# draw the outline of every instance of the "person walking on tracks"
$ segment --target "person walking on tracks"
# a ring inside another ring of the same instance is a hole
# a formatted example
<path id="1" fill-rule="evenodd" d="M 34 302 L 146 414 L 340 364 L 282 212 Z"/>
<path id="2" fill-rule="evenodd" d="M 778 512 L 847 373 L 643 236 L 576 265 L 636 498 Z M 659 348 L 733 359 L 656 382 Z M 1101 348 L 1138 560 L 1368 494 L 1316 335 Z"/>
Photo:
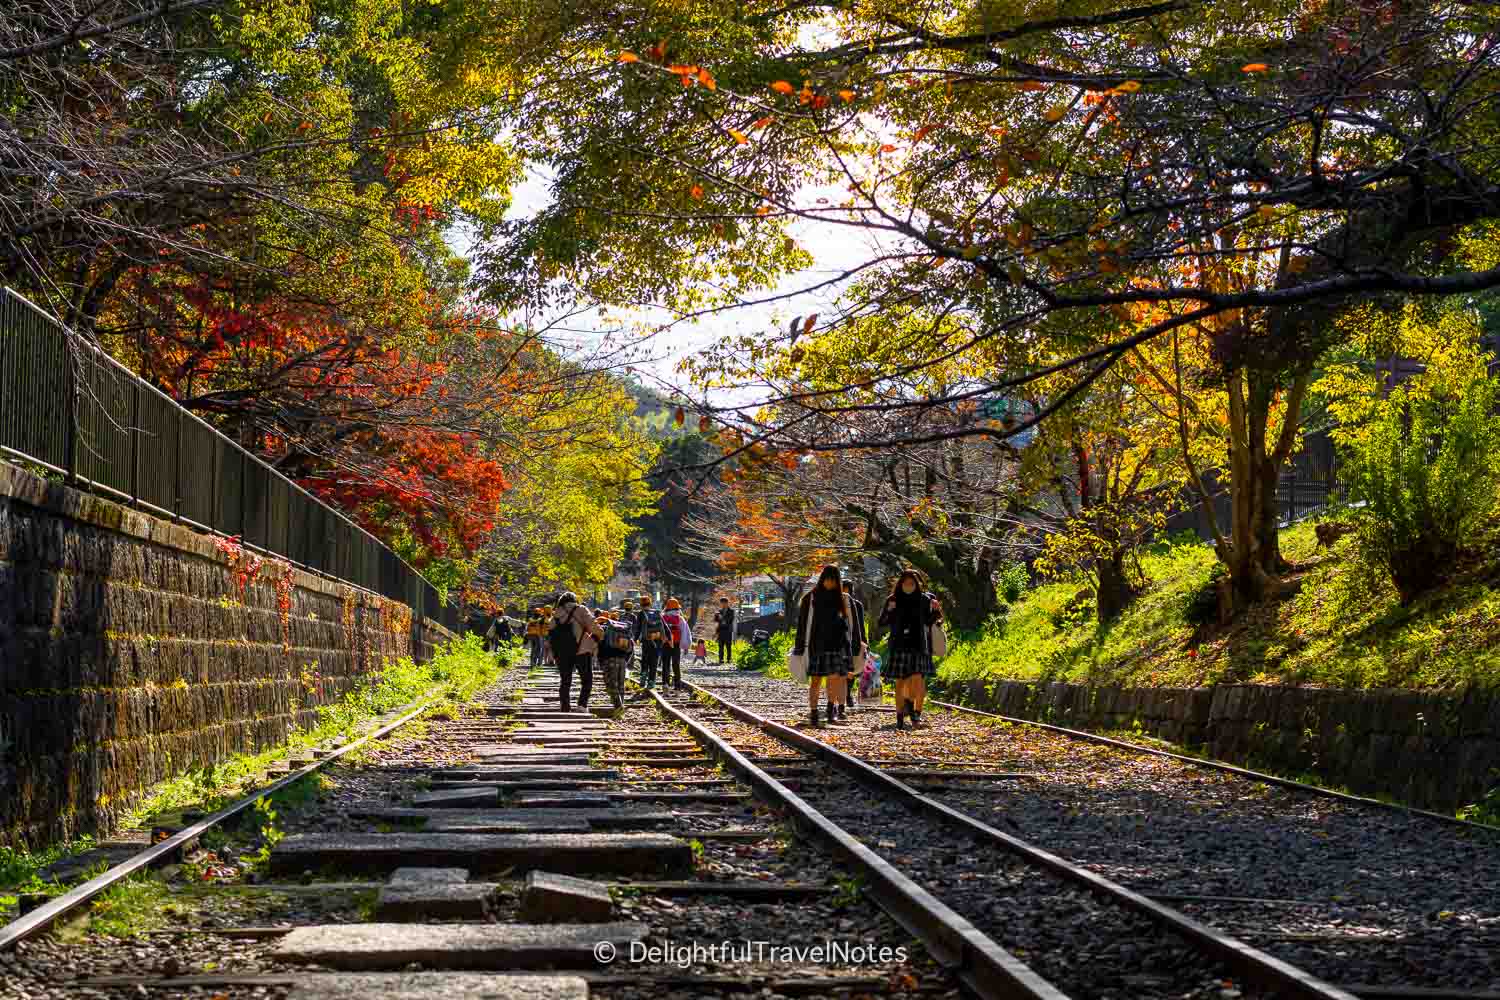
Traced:
<path id="1" fill-rule="evenodd" d="M 732 664 L 732 651 L 735 629 L 735 609 L 730 606 L 728 597 L 720 597 L 720 609 L 715 613 L 716 635 L 718 647 L 718 665 Z"/>
<path id="2" fill-rule="evenodd" d="M 640 599 L 640 609 L 636 615 L 634 636 L 640 649 L 641 685 L 648 691 L 655 687 L 657 669 L 670 638 L 661 612 L 652 607 L 652 597 L 643 593 Z"/>
<path id="3" fill-rule="evenodd" d="M 814 589 L 804 596 L 800 604 L 794 653 L 806 655 L 809 684 L 809 710 L 811 723 L 816 726 L 819 722 L 818 702 L 824 678 L 828 681 L 827 719 L 830 723 L 843 717 L 843 696 L 839 693 L 851 665 L 853 644 L 853 615 L 851 603 L 842 590 L 839 569 L 829 564 L 823 568 Z"/>
<path id="4" fill-rule="evenodd" d="M 662 616 L 667 631 L 661 653 L 661 669 L 663 686 L 670 684 L 676 690 L 682 690 L 681 665 L 684 643 L 688 637 L 688 626 L 686 620 L 682 614 L 680 601 L 676 598 L 668 598 Z"/>
<path id="5" fill-rule="evenodd" d="M 624 676 L 633 656 L 634 644 L 632 637 L 633 623 L 628 614 L 601 610 L 596 620 L 603 632 L 603 637 L 598 644 L 597 657 L 608 695 L 615 709 L 622 708 L 624 703 Z"/>
<path id="6" fill-rule="evenodd" d="M 559 706 L 561 712 L 570 712 L 570 691 L 575 670 L 579 673 L 580 679 L 578 703 L 580 708 L 586 709 L 592 688 L 592 661 L 598 639 L 604 634 L 587 608 L 580 604 L 574 594 L 567 592 L 559 598 L 557 610 L 552 615 L 548 641 L 560 673 Z"/>
<path id="7" fill-rule="evenodd" d="M 546 628 L 546 619 L 539 608 L 533 608 L 530 613 L 525 633 L 530 655 L 530 667 L 534 669 L 541 665 L 543 654 L 543 641 Z"/>
<path id="8" fill-rule="evenodd" d="M 858 680 L 868 656 L 867 627 L 864 604 L 853 595 L 853 582 L 845 578 L 842 582 L 842 589 L 849 601 L 852 613 L 853 633 L 851 645 L 852 653 L 850 671 L 845 678 L 843 686 L 843 700 L 841 704 L 841 714 L 845 711 L 850 700 L 858 689 Z"/>
<path id="9" fill-rule="evenodd" d="M 897 729 L 905 728 L 903 719 L 910 718 L 914 726 L 919 723 L 925 692 L 925 680 L 934 670 L 930 629 L 942 620 L 941 606 L 933 594 L 924 591 L 922 578 L 916 570 L 906 569 L 898 576 L 879 619 L 879 628 L 890 630 L 888 663 L 884 667 L 885 675 L 895 681 L 897 711 L 895 724 Z"/>

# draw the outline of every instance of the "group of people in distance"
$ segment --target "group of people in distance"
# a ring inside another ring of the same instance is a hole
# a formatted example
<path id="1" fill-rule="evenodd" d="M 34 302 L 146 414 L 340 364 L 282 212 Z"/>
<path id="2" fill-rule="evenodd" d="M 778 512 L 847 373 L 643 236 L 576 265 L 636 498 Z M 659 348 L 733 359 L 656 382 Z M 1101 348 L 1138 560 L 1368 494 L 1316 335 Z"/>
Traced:
<path id="1" fill-rule="evenodd" d="M 578 675 L 577 707 L 587 710 L 597 668 L 615 708 L 624 705 L 624 673 L 639 652 L 641 685 L 648 690 L 655 688 L 659 670 L 661 684 L 683 690 L 681 664 L 690 654 L 698 664 L 707 664 L 707 642 L 702 638 L 695 640 L 679 600 L 670 597 L 660 611 L 649 594 L 634 602 L 625 600 L 619 609 L 587 608 L 570 592 L 560 595 L 556 605 L 534 608 L 524 630 L 532 666 L 556 664 L 560 675 L 559 710 L 572 711 L 573 677 Z M 844 722 L 850 697 L 869 651 L 870 630 L 865 608 L 835 565 L 822 568 L 816 586 L 802 597 L 798 609 L 793 653 L 806 658 L 811 724 Z M 933 627 L 942 624 L 941 603 L 925 589 L 920 572 L 907 568 L 898 575 L 876 621 L 875 630 L 890 633 L 883 678 L 895 681 L 896 728 L 919 725 L 926 695 L 926 680 L 934 671 Z M 720 664 L 731 664 L 736 610 L 722 597 L 713 620 Z M 819 710 L 826 689 L 826 709 Z"/>
<path id="2" fill-rule="evenodd" d="M 692 655 L 698 663 L 707 663 L 707 642 L 701 638 L 695 641 L 679 600 L 671 597 L 659 611 L 650 595 L 643 595 L 638 602 L 624 601 L 619 609 L 587 608 L 571 591 L 560 596 L 555 607 L 545 606 L 533 610 L 526 632 L 532 666 L 555 663 L 560 673 L 559 710 L 570 712 L 573 675 L 579 678 L 577 706 L 587 710 L 596 667 L 602 675 L 613 705 L 621 708 L 624 700 L 624 672 L 639 651 L 641 685 L 648 690 L 655 688 L 659 670 L 661 683 L 682 690 L 682 661 Z M 720 656 L 723 663 L 728 640 L 732 640 L 732 615 L 730 611 L 730 634 L 720 634 Z"/>
<path id="3" fill-rule="evenodd" d="M 865 607 L 853 595 L 851 582 L 842 579 L 838 566 L 824 566 L 813 589 L 801 598 L 792 654 L 806 657 L 810 723 L 820 725 L 820 696 L 826 682 L 826 720 L 831 723 L 844 721 L 855 677 L 869 651 Z M 926 678 L 934 673 L 933 628 L 942 622 L 942 606 L 935 596 L 925 590 L 920 572 L 905 568 L 896 579 L 877 620 L 877 630 L 889 632 L 888 655 L 883 675 L 895 682 L 896 728 L 904 729 L 908 720 L 914 726 L 920 723 L 926 692 Z"/>

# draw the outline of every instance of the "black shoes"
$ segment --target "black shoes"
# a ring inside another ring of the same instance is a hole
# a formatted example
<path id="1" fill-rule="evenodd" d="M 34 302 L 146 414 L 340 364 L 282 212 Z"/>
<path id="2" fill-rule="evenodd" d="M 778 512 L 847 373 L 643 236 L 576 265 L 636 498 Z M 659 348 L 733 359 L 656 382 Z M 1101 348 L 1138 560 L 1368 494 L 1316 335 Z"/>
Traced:
<path id="1" fill-rule="evenodd" d="M 818 727 L 820 720 L 820 716 L 818 708 L 812 708 L 810 711 L 810 724 L 814 727 Z"/>

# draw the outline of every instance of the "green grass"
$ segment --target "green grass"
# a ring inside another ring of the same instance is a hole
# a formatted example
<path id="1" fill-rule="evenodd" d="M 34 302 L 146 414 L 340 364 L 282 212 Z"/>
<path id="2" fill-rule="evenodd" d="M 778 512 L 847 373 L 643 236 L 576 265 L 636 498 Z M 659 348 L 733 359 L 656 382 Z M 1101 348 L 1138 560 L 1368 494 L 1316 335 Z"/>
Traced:
<path id="1" fill-rule="evenodd" d="M 167 921 L 161 906 L 170 898 L 170 890 L 155 871 L 146 871 L 129 877 L 105 890 L 89 904 L 87 929 L 89 933 L 121 938 L 135 937 L 147 930 L 161 926 Z"/>
<path id="2" fill-rule="evenodd" d="M 1283 555 L 1295 565 L 1281 597 L 1255 607 L 1227 627 L 1193 624 L 1188 613 L 1196 595 L 1209 585 L 1217 563 L 1211 548 L 1196 542 L 1161 543 L 1142 556 L 1149 587 L 1114 623 L 1101 627 L 1094 621 L 1091 602 L 1078 599 L 1083 581 L 1050 583 L 1025 592 L 1008 612 L 975 634 L 950 638 L 950 653 L 938 667 L 939 684 L 977 679 L 1017 679 L 1139 686 L 1192 686 L 1244 682 L 1350 688 L 1391 687 L 1438 689 L 1500 686 L 1500 524 L 1490 536 L 1477 540 L 1449 585 L 1402 609 L 1385 573 L 1362 560 L 1355 536 L 1344 537 L 1331 551 L 1317 551 L 1313 524 L 1302 524 L 1282 533 Z"/>
<path id="3" fill-rule="evenodd" d="M 738 669 L 747 671 L 764 670 L 768 676 L 786 679 L 791 678 L 787 666 L 787 655 L 793 647 L 794 638 L 790 632 L 776 632 L 771 635 L 768 646 L 756 646 L 743 639 L 736 641 L 733 650 L 734 663 Z"/>

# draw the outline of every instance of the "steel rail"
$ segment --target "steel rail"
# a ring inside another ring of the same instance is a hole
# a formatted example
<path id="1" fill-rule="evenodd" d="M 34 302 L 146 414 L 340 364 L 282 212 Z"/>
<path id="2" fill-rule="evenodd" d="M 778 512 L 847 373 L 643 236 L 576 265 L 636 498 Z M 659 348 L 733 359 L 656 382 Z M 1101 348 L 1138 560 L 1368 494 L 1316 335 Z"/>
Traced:
<path id="1" fill-rule="evenodd" d="M 1357 805 L 1402 813 L 1457 826 L 1478 830 L 1493 835 L 1500 835 L 1500 827 L 1490 825 L 1405 805 L 1352 794 L 1248 769 L 1216 760 L 1196 758 L 1188 755 L 1141 745 L 1085 731 L 988 712 L 970 707 L 928 698 L 928 703 L 945 709 L 1007 722 L 1012 724 L 1032 726 L 1078 739 L 1118 748 L 1162 757 L 1260 782 Z"/>
<path id="2" fill-rule="evenodd" d="M 368 742 L 381 738 L 414 719 L 439 699 L 432 696 L 412 709 L 393 721 L 385 724 L 261 789 L 250 794 L 159 842 L 148 847 L 101 874 L 0 927 L 0 953 L 48 928 L 59 919 L 73 912 L 112 886 L 139 871 L 165 864 L 187 848 L 205 832 L 251 808 L 255 803 L 312 774 Z"/>
<path id="3" fill-rule="evenodd" d="M 720 759 L 766 799 L 788 812 L 799 827 L 811 833 L 846 860 L 867 882 L 867 892 L 888 914 L 917 939 L 971 991 L 983 1000 L 1070 1000 L 1066 995 L 974 926 L 727 743 L 722 737 L 667 702 L 657 690 L 649 692 L 663 714 L 685 726 L 710 754 Z"/>
<path id="4" fill-rule="evenodd" d="M 1251 982 L 1285 991 L 1287 996 L 1312 1000 L 1356 1000 L 1354 995 L 1235 938 L 1220 932 L 1184 914 L 985 823 L 928 796 L 877 768 L 824 742 L 766 718 L 690 681 L 688 689 L 711 700 L 726 711 L 780 742 L 829 763 L 868 786 L 899 798 L 908 806 L 937 817 L 970 834 L 1001 847 L 1101 897 L 1143 915 L 1160 926 L 1177 933 Z"/>

